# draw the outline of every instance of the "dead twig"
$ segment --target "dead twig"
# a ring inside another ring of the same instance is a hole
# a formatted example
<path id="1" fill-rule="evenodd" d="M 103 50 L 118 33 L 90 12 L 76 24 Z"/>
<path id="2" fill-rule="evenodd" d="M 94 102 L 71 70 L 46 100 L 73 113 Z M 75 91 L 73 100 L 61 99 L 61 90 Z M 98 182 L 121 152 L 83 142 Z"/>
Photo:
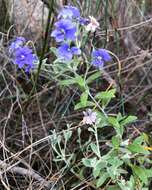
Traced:
<path id="1" fill-rule="evenodd" d="M 42 177 L 33 170 L 26 169 L 18 166 L 11 167 L 10 165 L 1 160 L 0 161 L 0 168 L 5 171 L 3 171 L 0 171 L 0 175 L 1 177 L 6 170 L 13 173 L 25 176 L 32 178 L 36 180 L 42 185 L 42 184 L 47 188 L 49 188 L 47 189 L 51 188 L 51 182 L 48 181 Z"/>

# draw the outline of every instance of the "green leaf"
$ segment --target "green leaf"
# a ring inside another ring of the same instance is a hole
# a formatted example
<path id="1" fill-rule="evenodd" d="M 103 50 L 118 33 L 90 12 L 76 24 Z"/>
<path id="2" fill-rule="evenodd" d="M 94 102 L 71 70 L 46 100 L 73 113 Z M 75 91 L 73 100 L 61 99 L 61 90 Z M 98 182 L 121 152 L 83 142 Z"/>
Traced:
<path id="1" fill-rule="evenodd" d="M 76 83 L 75 79 L 69 79 L 65 80 L 59 81 L 59 84 L 64 86 L 68 86 Z"/>
<path id="2" fill-rule="evenodd" d="M 135 181 L 133 175 L 129 178 L 131 179 L 127 182 L 127 184 L 130 188 L 130 190 L 134 190 L 135 188 Z"/>
<path id="3" fill-rule="evenodd" d="M 121 189 L 122 190 L 135 190 L 135 183 L 134 178 L 135 177 L 131 176 L 129 181 L 124 180 L 126 179 L 121 179 L 117 182 L 119 186 Z"/>
<path id="4" fill-rule="evenodd" d="M 114 180 L 119 176 L 120 176 L 121 169 L 120 171 L 119 168 L 123 163 L 124 162 L 116 157 L 111 157 L 111 158 L 107 160 L 108 164 L 109 164 L 112 166 L 107 168 L 107 172 L 108 172 L 110 177 Z"/>
<path id="5" fill-rule="evenodd" d="M 110 164 L 111 164 L 113 168 L 117 168 L 121 166 L 123 163 L 123 161 L 116 157 L 115 157 L 111 159 Z"/>
<path id="6" fill-rule="evenodd" d="M 85 87 L 85 82 L 83 78 L 79 75 L 78 75 L 75 80 L 76 80 L 76 81 L 80 87 Z"/>
<path id="7" fill-rule="evenodd" d="M 101 169 L 99 167 L 95 167 L 93 170 L 93 174 L 94 178 L 97 178 L 99 176 Z"/>
<path id="8" fill-rule="evenodd" d="M 128 150 L 134 153 L 138 153 L 147 154 L 145 155 L 149 154 L 149 151 L 145 150 L 144 147 L 139 144 L 138 144 L 134 142 L 133 143 L 128 145 Z"/>
<path id="9" fill-rule="evenodd" d="M 90 107 L 94 106 L 94 103 L 90 101 L 88 101 L 87 100 L 86 105 L 84 105 L 80 102 L 75 105 L 74 110 L 77 110 L 81 108 Z"/>
<path id="10" fill-rule="evenodd" d="M 83 165 L 87 167 L 91 167 L 91 160 L 89 159 L 83 158 L 82 161 Z"/>
<path id="11" fill-rule="evenodd" d="M 119 148 L 121 141 L 120 137 L 118 136 L 113 136 L 112 139 L 112 146 L 113 144 L 114 148 L 118 149 L 116 148 Z"/>
<path id="12" fill-rule="evenodd" d="M 145 136 L 141 135 L 136 138 L 135 139 L 133 142 L 133 143 L 142 144 L 144 141 L 144 137 Z"/>
<path id="13" fill-rule="evenodd" d="M 95 98 L 100 99 L 110 99 L 115 97 L 115 95 L 116 89 L 111 89 L 111 90 L 97 93 L 97 96 L 96 94 Z"/>
<path id="14" fill-rule="evenodd" d="M 120 190 L 120 188 L 116 185 L 112 185 L 108 187 L 107 190 Z"/>
<path id="15" fill-rule="evenodd" d="M 118 182 L 119 187 L 120 185 L 121 190 L 134 190 L 134 188 L 131 188 L 126 185 L 128 184 L 124 184 L 120 182 Z"/>
<path id="16" fill-rule="evenodd" d="M 111 99 L 115 97 L 115 95 L 116 89 L 110 89 L 112 90 L 97 93 L 97 96 L 96 94 L 95 99 L 101 100 L 102 101 L 102 105 L 105 106 L 107 106 Z"/>
<path id="17" fill-rule="evenodd" d="M 97 189 L 98 188 L 103 185 L 108 178 L 109 178 L 109 174 L 108 173 L 105 173 L 101 174 L 101 175 L 97 181 L 96 184 Z"/>
<path id="18" fill-rule="evenodd" d="M 98 123 L 97 124 L 97 128 L 101 128 L 109 125 L 108 120 L 107 122 L 107 117 L 102 113 L 98 111 L 96 112 L 97 114 L 97 119 Z"/>
<path id="19" fill-rule="evenodd" d="M 67 141 L 71 138 L 72 134 L 72 131 L 70 129 L 69 131 L 65 131 L 63 132 L 65 140 Z"/>
<path id="20" fill-rule="evenodd" d="M 135 174 L 143 183 L 147 184 L 148 182 L 148 177 L 146 173 L 145 168 L 142 168 L 138 166 L 132 166 L 132 169 Z"/>
<path id="21" fill-rule="evenodd" d="M 82 162 L 86 167 L 90 167 L 94 168 L 94 166 L 95 166 L 97 162 L 97 158 L 96 157 L 94 158 L 89 158 L 91 159 L 84 158 L 83 157 Z"/>
<path id="22" fill-rule="evenodd" d="M 117 118 L 113 117 L 108 117 L 108 121 L 110 125 L 111 125 L 115 128 L 117 135 L 122 136 L 123 134 L 123 126 L 120 126 L 119 122 L 118 122 Z"/>
<path id="23" fill-rule="evenodd" d="M 80 102 L 76 104 L 74 108 L 74 110 L 77 110 L 84 107 L 83 106 L 81 103 L 81 102 Z"/>
<path id="24" fill-rule="evenodd" d="M 116 128 L 120 128 L 120 125 L 117 119 L 118 118 L 112 117 L 108 117 L 108 121 L 112 126 Z"/>
<path id="25" fill-rule="evenodd" d="M 93 170 L 93 174 L 94 178 L 96 178 L 100 175 L 101 171 L 101 169 L 102 169 L 106 168 L 107 164 L 105 161 L 99 160 L 98 160 L 96 165 L 95 166 Z"/>
<path id="26" fill-rule="evenodd" d="M 101 76 L 101 72 L 97 71 L 99 72 L 97 72 L 93 74 L 87 78 L 86 83 L 88 84 L 92 82 Z"/>
<path id="27" fill-rule="evenodd" d="M 146 143 L 151 146 L 152 144 L 152 136 L 149 134 L 143 133 L 143 137 Z"/>
<path id="28" fill-rule="evenodd" d="M 133 122 L 137 120 L 137 117 L 135 116 L 128 116 L 127 118 L 120 122 L 120 125 L 126 125 Z"/>
<path id="29" fill-rule="evenodd" d="M 86 108 L 88 97 L 88 93 L 87 92 L 83 92 L 81 96 L 80 97 L 81 106 L 82 104 L 84 108 L 85 106 Z"/>
<path id="30" fill-rule="evenodd" d="M 151 178 L 152 176 L 152 169 L 145 169 L 146 174 L 148 178 Z"/>
<path id="31" fill-rule="evenodd" d="M 99 157 L 100 157 L 100 153 L 96 144 L 92 143 L 90 145 L 93 152 Z"/>
<path id="32" fill-rule="evenodd" d="M 150 144 L 149 139 L 149 135 L 145 133 L 143 133 L 143 137 L 145 141 L 149 146 Z"/>

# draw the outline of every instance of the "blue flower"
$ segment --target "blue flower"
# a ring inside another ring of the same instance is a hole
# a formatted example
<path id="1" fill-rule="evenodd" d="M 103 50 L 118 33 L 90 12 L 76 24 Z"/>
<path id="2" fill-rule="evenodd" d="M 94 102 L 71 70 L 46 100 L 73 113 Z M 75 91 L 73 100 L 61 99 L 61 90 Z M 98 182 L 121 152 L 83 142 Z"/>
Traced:
<path id="1" fill-rule="evenodd" d="M 91 64 L 98 68 L 102 68 L 104 64 L 104 62 L 106 62 L 111 61 L 111 57 L 108 52 L 104 49 L 97 49 L 99 50 L 94 50 L 92 53 L 92 60 Z"/>
<path id="2" fill-rule="evenodd" d="M 51 36 L 55 38 L 57 42 L 61 42 L 65 40 L 75 40 L 76 38 L 76 28 L 75 26 L 70 20 L 66 19 L 63 19 L 59 20 L 59 21 L 55 23 L 56 29 L 52 32 Z"/>
<path id="3" fill-rule="evenodd" d="M 64 7 L 60 12 L 58 16 L 58 19 L 63 18 L 74 19 L 78 19 L 80 17 L 80 13 L 78 9 L 76 7 L 72 6 L 64 6 Z"/>
<path id="4" fill-rule="evenodd" d="M 18 65 L 19 68 L 21 68 L 25 69 L 25 72 L 30 72 L 30 70 L 34 68 L 34 62 L 38 60 L 36 55 L 34 54 L 33 54 L 31 49 L 27 47 L 21 47 L 17 49 L 14 53 L 13 63 L 17 65 Z"/>
<path id="5" fill-rule="evenodd" d="M 72 59 L 73 55 L 80 55 L 81 54 L 81 50 L 75 46 L 71 47 L 67 44 L 62 44 L 57 50 L 58 57 L 61 59 L 66 61 L 70 61 Z"/>
<path id="6" fill-rule="evenodd" d="M 26 41 L 24 37 L 18 37 L 10 44 L 9 48 L 9 52 L 10 54 L 14 52 L 16 50 L 22 46 L 23 46 L 23 45 L 25 42 Z"/>

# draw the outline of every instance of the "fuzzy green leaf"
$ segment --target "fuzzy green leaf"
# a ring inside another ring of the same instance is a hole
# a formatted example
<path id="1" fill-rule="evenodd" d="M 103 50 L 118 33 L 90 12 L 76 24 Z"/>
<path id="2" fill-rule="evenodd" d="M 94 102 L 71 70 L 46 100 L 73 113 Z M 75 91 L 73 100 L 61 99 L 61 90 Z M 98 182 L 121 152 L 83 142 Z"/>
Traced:
<path id="1" fill-rule="evenodd" d="M 101 72 L 97 71 L 99 72 L 97 72 L 93 74 L 87 78 L 86 83 L 88 84 L 92 82 L 101 76 Z"/>
<path id="2" fill-rule="evenodd" d="M 109 178 L 109 174 L 107 173 L 103 173 L 99 178 L 96 183 L 96 187 L 98 188 L 103 185 L 108 178 Z"/>
<path id="3" fill-rule="evenodd" d="M 137 117 L 135 116 L 128 116 L 128 117 L 119 123 L 122 125 L 126 125 L 131 123 L 137 120 Z"/>
<path id="4" fill-rule="evenodd" d="M 149 154 L 149 151 L 145 150 L 144 147 L 139 144 L 138 144 L 134 142 L 133 143 L 128 145 L 128 150 L 134 153 L 138 153 L 147 154 L 145 155 Z"/>
<path id="5" fill-rule="evenodd" d="M 94 103 L 90 101 L 88 101 L 87 100 L 86 105 L 84 105 L 80 102 L 75 105 L 74 110 L 77 110 L 81 108 L 90 107 L 94 106 Z"/>
<path id="6" fill-rule="evenodd" d="M 90 145 L 93 152 L 99 157 L 100 157 L 100 153 L 96 144 L 92 143 Z"/>
<path id="7" fill-rule="evenodd" d="M 76 83 L 75 79 L 69 79 L 65 80 L 59 81 L 59 84 L 64 86 L 68 86 Z"/>
<path id="8" fill-rule="evenodd" d="M 87 92 L 83 92 L 81 96 L 80 97 L 81 106 L 82 104 L 84 108 L 85 106 L 86 108 L 88 97 L 88 93 Z"/>
<path id="9" fill-rule="evenodd" d="M 142 168 L 138 166 L 132 166 L 132 169 L 135 174 L 143 183 L 147 184 L 148 182 L 148 178 L 147 174 L 145 170 L 145 168 Z"/>

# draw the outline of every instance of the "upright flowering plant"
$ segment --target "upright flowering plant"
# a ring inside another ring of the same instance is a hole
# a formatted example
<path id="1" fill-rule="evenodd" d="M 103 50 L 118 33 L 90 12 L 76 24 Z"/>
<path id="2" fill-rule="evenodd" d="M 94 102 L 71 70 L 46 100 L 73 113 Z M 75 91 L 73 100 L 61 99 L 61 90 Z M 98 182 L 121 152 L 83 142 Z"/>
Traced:
<path id="1" fill-rule="evenodd" d="M 86 48 L 81 46 L 83 41 L 83 37 L 85 37 L 90 31 L 93 32 L 99 27 L 99 24 L 94 17 L 84 18 L 81 16 L 80 12 L 76 7 L 70 6 L 66 6 L 62 8 L 57 17 L 58 20 L 54 23 L 55 28 L 52 32 L 51 35 L 56 41 L 58 47 L 54 49 L 58 60 L 55 60 L 53 67 L 57 67 L 62 68 L 59 72 L 63 72 L 63 67 L 70 68 L 64 71 L 70 71 L 70 75 L 74 75 L 74 77 L 69 76 L 68 74 L 65 80 L 60 81 L 60 84 L 66 84 L 64 85 L 73 84 L 77 84 L 81 88 L 82 94 L 80 98 L 80 102 L 76 103 L 75 109 L 84 108 L 90 106 L 94 106 L 94 104 L 88 99 L 92 97 L 91 96 L 88 84 L 100 76 L 98 69 L 99 70 L 103 70 L 104 64 L 113 60 L 108 50 L 100 48 L 98 49 L 94 47 L 88 58 L 84 53 Z M 85 76 L 78 74 L 77 70 L 81 62 L 82 65 L 83 61 L 86 65 L 87 69 Z M 92 66 L 96 69 L 93 75 L 87 78 L 87 73 Z M 73 63 L 74 67 L 71 67 Z M 85 57 L 85 62 L 84 60 Z"/>
<path id="2" fill-rule="evenodd" d="M 114 89 L 108 89 L 105 91 L 93 93 L 90 86 L 96 79 L 100 78 L 105 69 L 105 65 L 112 62 L 112 55 L 115 55 L 108 50 L 101 48 L 95 48 L 92 43 L 90 49 L 85 47 L 87 43 L 82 43 L 85 37 L 94 32 L 99 28 L 99 24 L 95 18 L 91 16 L 87 19 L 82 17 L 78 9 L 72 6 L 65 6 L 60 12 L 57 18 L 58 20 L 55 24 L 55 29 L 52 33 L 51 36 L 55 38 L 58 47 L 56 49 L 55 47 L 57 59 L 52 67 L 61 66 L 62 69 L 58 72 L 59 78 L 62 74 L 62 77 L 58 79 L 60 85 L 67 86 L 77 87 L 78 93 L 80 97 L 74 108 L 76 110 L 83 110 L 83 118 L 79 125 L 81 127 L 82 125 L 89 126 L 88 130 L 92 135 L 92 141 L 88 143 L 87 149 L 83 149 L 83 155 L 90 155 L 82 158 L 83 165 L 92 169 L 92 176 L 94 179 L 93 183 L 96 188 L 103 187 L 108 187 L 105 185 L 111 182 L 118 189 L 122 189 L 133 190 L 135 186 L 135 182 L 132 176 L 126 179 L 128 171 L 125 168 L 126 166 L 130 168 L 135 176 L 137 175 L 138 166 L 134 166 L 130 160 L 135 157 L 134 152 L 136 152 L 139 157 L 138 162 L 140 163 L 141 156 L 137 153 L 150 154 L 142 147 L 145 143 L 143 139 L 140 139 L 137 144 L 133 141 L 130 145 L 128 140 L 123 140 L 124 131 L 124 127 L 137 119 L 135 116 L 122 116 L 120 113 L 116 115 L 111 115 L 107 113 L 107 107 L 109 103 L 115 96 L 116 90 Z M 115 133 L 105 145 L 107 147 L 106 151 L 103 151 L 99 137 L 99 132 L 100 128 L 109 127 L 114 127 Z M 59 158 L 65 162 L 68 167 L 72 163 L 72 155 L 73 154 L 65 156 L 65 149 L 58 152 L 56 146 L 61 148 L 60 139 L 56 144 L 52 143 L 53 148 Z M 69 67 L 70 63 L 77 63 L 77 70 L 73 67 Z M 80 137 L 81 129 L 78 130 L 80 147 L 82 147 Z M 83 65 L 84 71 L 79 72 L 79 68 Z M 67 137 L 71 138 L 71 131 L 68 131 Z M 63 66 L 67 66 L 66 70 L 63 70 Z M 89 149 L 92 154 L 87 154 Z M 145 183 L 148 179 L 144 180 L 139 177 Z M 67 138 L 65 138 L 65 144 L 67 144 Z M 75 173 L 73 168 L 71 172 Z"/>
<path id="3" fill-rule="evenodd" d="M 111 64 L 113 60 L 112 58 L 113 53 L 105 49 L 94 47 L 91 41 L 87 47 L 87 42 L 94 31 L 95 32 L 99 27 L 99 23 L 94 17 L 84 18 L 81 16 L 80 12 L 76 7 L 68 5 L 62 8 L 57 17 L 57 20 L 54 25 L 54 29 L 50 35 L 56 41 L 57 47 L 51 47 L 51 50 L 55 53 L 56 59 L 50 64 L 46 64 L 44 59 L 43 61 L 41 70 L 47 75 L 47 79 L 52 77 L 60 86 L 70 87 L 70 90 L 75 90 L 76 98 L 74 108 L 76 110 L 80 110 L 81 115 L 81 119 L 80 123 L 71 129 L 68 124 L 68 129 L 61 132 L 58 136 L 54 131 L 50 139 L 52 147 L 55 152 L 56 157 L 55 161 L 61 161 L 65 163 L 65 166 L 62 171 L 65 172 L 65 168 L 68 167 L 68 170 L 80 179 L 85 179 L 85 174 L 83 177 L 84 168 L 90 168 L 89 173 L 93 189 L 103 188 L 107 188 L 108 183 L 114 185 L 114 189 L 131 190 L 136 189 L 136 178 L 141 181 L 141 187 L 143 187 L 147 184 L 149 176 L 152 176 L 151 170 L 144 168 L 146 167 L 141 168 L 140 164 L 146 161 L 142 159 L 145 157 L 148 164 L 152 161 L 145 155 L 149 155 L 148 146 L 145 150 L 145 144 L 144 137 L 141 137 L 130 142 L 130 139 L 124 139 L 124 127 L 137 119 L 135 116 L 124 116 L 120 113 L 116 114 L 111 114 L 107 113 L 107 107 L 112 99 L 115 97 L 116 91 L 115 89 L 111 89 L 111 83 L 106 91 L 100 91 L 91 85 L 98 79 L 100 79 L 107 63 Z M 26 72 L 32 72 L 38 59 L 36 55 L 28 45 L 23 37 L 18 37 L 9 45 L 9 54 L 13 63 Z M 77 161 L 77 154 L 75 157 L 73 152 L 66 154 L 67 144 L 72 135 L 72 129 L 78 129 L 78 140 L 77 142 L 80 146 L 81 153 L 78 157 L 78 163 L 75 168 L 73 163 Z M 92 137 L 82 145 L 81 138 L 81 128 L 88 129 L 88 133 Z M 112 126 L 114 133 L 107 140 L 100 130 L 102 128 L 107 128 Z M 128 168 L 132 171 L 130 176 L 128 174 Z M 64 139 L 61 139 L 61 134 L 63 134 Z M 82 39 L 87 37 L 87 39 Z"/>

